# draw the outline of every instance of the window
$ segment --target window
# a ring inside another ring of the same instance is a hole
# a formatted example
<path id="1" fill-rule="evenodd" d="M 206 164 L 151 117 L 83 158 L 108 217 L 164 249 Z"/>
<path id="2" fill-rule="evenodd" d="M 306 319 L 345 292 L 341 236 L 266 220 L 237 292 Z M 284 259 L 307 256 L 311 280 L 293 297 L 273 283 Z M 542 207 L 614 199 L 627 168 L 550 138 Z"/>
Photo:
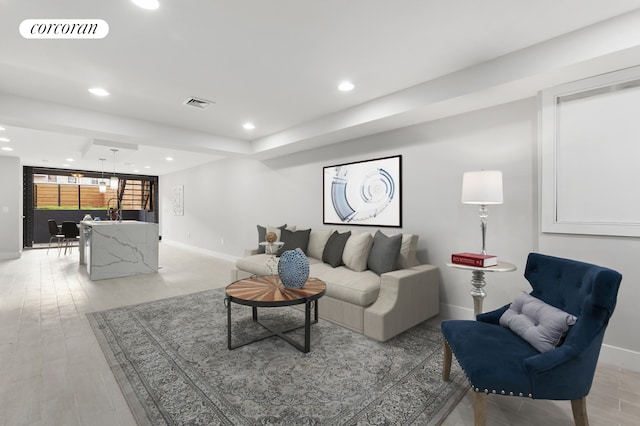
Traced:
<path id="1" fill-rule="evenodd" d="M 542 95 L 541 184 L 541 211 L 543 232 L 603 235 L 640 236 L 640 199 L 637 195 L 637 184 L 640 180 L 640 168 L 636 165 L 640 155 L 638 140 L 640 125 L 636 112 L 640 111 L 640 67 L 635 67 L 567 84 L 543 91 Z"/>

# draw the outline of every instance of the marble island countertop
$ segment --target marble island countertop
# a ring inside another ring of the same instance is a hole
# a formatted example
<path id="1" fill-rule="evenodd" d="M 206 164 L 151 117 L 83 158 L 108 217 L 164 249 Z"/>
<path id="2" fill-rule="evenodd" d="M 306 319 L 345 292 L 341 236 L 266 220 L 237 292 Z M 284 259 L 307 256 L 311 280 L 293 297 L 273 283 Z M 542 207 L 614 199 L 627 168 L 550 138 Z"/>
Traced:
<path id="1" fill-rule="evenodd" d="M 158 224 L 154 223 L 134 221 L 82 221 L 80 236 L 80 264 L 86 264 L 90 279 L 96 280 L 158 272 Z"/>

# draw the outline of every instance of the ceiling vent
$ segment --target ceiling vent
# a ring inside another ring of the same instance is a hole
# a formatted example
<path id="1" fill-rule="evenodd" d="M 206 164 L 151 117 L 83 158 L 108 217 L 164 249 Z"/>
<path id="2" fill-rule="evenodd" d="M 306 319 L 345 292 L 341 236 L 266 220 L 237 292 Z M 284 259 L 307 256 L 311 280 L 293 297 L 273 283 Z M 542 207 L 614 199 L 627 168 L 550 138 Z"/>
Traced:
<path id="1" fill-rule="evenodd" d="M 213 101 L 203 100 L 205 99 L 197 98 L 193 97 L 186 100 L 182 103 L 185 105 L 200 109 L 205 109 L 209 107 L 210 105 L 214 103 Z"/>

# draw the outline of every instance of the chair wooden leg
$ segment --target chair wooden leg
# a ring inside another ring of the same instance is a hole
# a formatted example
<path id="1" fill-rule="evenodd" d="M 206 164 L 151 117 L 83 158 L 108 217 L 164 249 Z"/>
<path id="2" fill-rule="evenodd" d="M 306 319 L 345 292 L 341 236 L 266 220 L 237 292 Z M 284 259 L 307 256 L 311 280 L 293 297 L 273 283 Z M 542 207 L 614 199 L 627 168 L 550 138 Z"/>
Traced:
<path id="1" fill-rule="evenodd" d="M 585 397 L 574 400 L 572 400 L 571 403 L 575 426 L 587 426 L 589 425 L 586 406 L 586 397 Z"/>
<path id="2" fill-rule="evenodd" d="M 452 358 L 452 352 L 448 344 L 443 337 L 443 360 L 442 377 L 443 381 L 449 381 L 450 377 Z"/>
<path id="3" fill-rule="evenodd" d="M 486 394 L 483 392 L 475 392 L 474 390 L 473 395 L 474 422 L 474 426 L 486 426 Z"/>

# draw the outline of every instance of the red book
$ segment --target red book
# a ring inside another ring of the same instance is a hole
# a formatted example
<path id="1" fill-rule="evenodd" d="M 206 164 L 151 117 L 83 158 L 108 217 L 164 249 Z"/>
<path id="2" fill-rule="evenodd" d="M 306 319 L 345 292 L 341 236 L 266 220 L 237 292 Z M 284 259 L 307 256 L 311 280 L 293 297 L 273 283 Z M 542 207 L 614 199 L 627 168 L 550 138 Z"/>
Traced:
<path id="1" fill-rule="evenodd" d="M 497 265 L 497 256 L 493 255 L 486 255 L 474 253 L 469 253 L 465 252 L 463 253 L 458 253 L 452 254 L 451 259 L 452 263 L 470 266 L 481 267 L 486 267 L 493 266 Z"/>

